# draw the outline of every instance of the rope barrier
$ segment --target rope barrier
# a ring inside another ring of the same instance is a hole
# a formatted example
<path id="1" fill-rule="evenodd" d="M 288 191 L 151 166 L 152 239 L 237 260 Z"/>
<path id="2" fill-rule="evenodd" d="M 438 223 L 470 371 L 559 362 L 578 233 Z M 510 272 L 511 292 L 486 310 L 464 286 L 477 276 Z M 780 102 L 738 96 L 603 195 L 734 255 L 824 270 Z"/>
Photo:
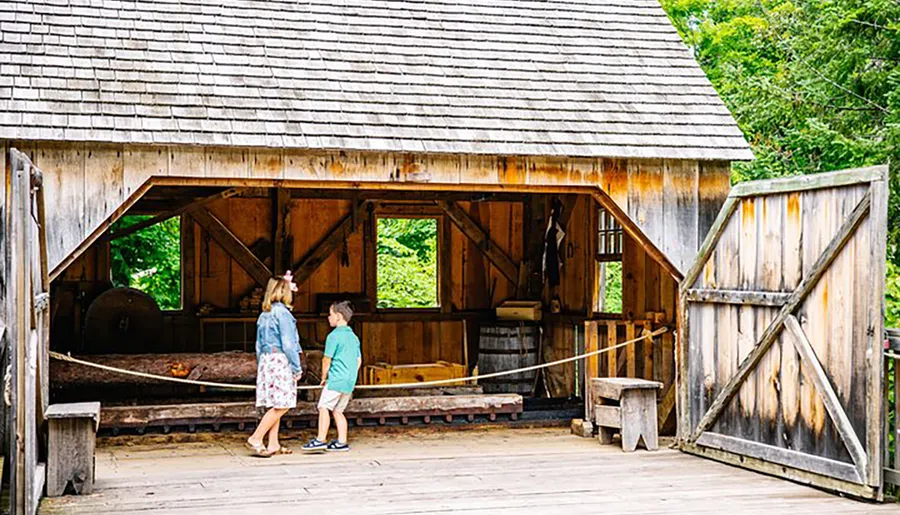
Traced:
<path id="1" fill-rule="evenodd" d="M 668 327 L 661 327 L 655 331 L 610 347 L 546 363 L 504 371 L 475 376 L 410 383 L 375 385 L 358 385 L 356 389 L 416 388 L 426 386 L 436 386 L 504 376 L 546 368 L 571 362 L 602 354 L 645 340 L 654 338 L 668 332 Z M 60 360 L 96 368 L 121 374 L 191 385 L 246 390 L 256 390 L 256 385 L 233 384 L 184 379 L 140 372 L 108 366 L 79 359 L 66 354 L 50 351 L 50 357 Z M 296 388 L 300 390 L 315 390 L 323 388 L 318 385 L 303 385 Z"/>

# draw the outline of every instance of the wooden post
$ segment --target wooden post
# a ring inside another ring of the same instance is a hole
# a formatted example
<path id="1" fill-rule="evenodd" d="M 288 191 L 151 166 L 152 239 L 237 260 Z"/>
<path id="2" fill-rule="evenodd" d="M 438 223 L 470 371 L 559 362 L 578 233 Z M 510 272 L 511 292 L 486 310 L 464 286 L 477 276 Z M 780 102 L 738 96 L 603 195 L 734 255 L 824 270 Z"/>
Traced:
<path id="1" fill-rule="evenodd" d="M 584 369 L 584 385 L 585 413 L 585 420 L 593 422 L 593 398 L 591 390 L 592 379 L 600 376 L 600 355 L 597 355 L 586 358 Z M 585 353 L 595 352 L 600 349 L 599 332 L 599 323 L 595 321 L 585 321 L 585 342 L 584 349 Z"/>
<path id="2" fill-rule="evenodd" d="M 643 340 L 641 344 L 642 346 L 644 362 L 643 378 L 649 380 L 654 380 L 654 366 L 655 342 L 651 339 Z M 652 321 L 649 320 L 644 323 L 642 334 L 652 333 L 654 329 Z"/>
<path id="3" fill-rule="evenodd" d="M 439 229 L 438 254 L 438 269 L 439 299 L 441 312 L 446 313 L 452 312 L 452 251 L 451 247 L 452 235 L 452 230 L 451 223 L 446 215 L 438 219 Z"/>
<path id="4" fill-rule="evenodd" d="M 369 204 L 366 210 L 367 214 L 364 221 L 363 242 L 364 266 L 364 287 L 366 295 L 369 299 L 370 303 L 374 310 L 377 300 L 377 221 L 374 212 L 374 204 Z"/>
<path id="5" fill-rule="evenodd" d="M 525 200 L 523 238 L 524 236 L 523 255 L 525 283 L 521 289 L 520 298 L 531 299 L 539 299 L 542 292 L 542 280 L 541 265 L 543 256 L 544 234 L 546 227 L 546 206 L 547 196 L 535 194 L 527 196 Z"/>
<path id="6" fill-rule="evenodd" d="M 188 214 L 183 214 L 180 221 L 181 241 L 182 245 L 181 252 L 181 292 L 182 304 L 181 308 L 186 320 L 189 334 L 196 335 L 199 328 L 196 310 L 200 293 L 198 275 L 200 268 L 197 264 L 197 258 L 195 234 L 195 224 L 193 218 Z M 179 351 L 184 352 L 191 352 L 199 349 L 202 344 L 202 338 L 197 342 L 190 342 L 183 339 Z"/>
<path id="7" fill-rule="evenodd" d="M 608 364 L 608 377 L 616 377 L 618 374 L 618 349 L 614 349 L 606 353 Z M 609 321 L 607 324 L 607 347 L 610 348 L 617 345 L 617 322 L 613 321 Z"/>
<path id="8" fill-rule="evenodd" d="M 291 198 L 290 191 L 284 188 L 276 188 L 274 192 L 273 219 L 273 244 L 274 248 L 273 257 L 273 271 L 275 275 L 282 274 L 287 271 L 288 267 L 292 264 L 291 247 L 290 241 L 292 232 L 291 223 L 291 208 L 290 204 Z"/>
<path id="9" fill-rule="evenodd" d="M 11 156 L 6 145 L 0 145 L 3 162 L 3 175 L 0 179 L 0 284 L 5 285 L 9 284 L 11 280 L 8 268 L 7 251 L 8 240 L 10 236 L 8 232 L 8 209 L 10 204 L 9 191 L 6 186 L 10 183 L 9 179 L 11 172 Z M 8 310 L 7 287 L 0 287 L 0 359 L 0 384 L 5 384 L 7 373 L 7 364 L 10 360 L 9 355 L 11 347 L 9 343 L 14 340 L 9 335 L 11 314 Z M 10 450 L 8 437 L 9 437 L 7 420 L 10 415 L 10 409 L 5 402 L 0 402 L 0 451 L 9 463 Z"/>

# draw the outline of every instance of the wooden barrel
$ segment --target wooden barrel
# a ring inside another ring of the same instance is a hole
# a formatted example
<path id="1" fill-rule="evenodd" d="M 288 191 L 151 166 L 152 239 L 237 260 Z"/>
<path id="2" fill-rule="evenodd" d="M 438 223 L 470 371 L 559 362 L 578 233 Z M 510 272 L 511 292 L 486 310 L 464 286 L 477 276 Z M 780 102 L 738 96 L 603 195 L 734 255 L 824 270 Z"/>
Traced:
<path id="1" fill-rule="evenodd" d="M 500 324 L 484 325 L 480 328 L 478 361 L 479 375 L 483 375 L 537 365 L 539 357 L 539 331 L 537 326 L 529 324 L 511 323 L 498 323 Z M 525 372 L 479 380 L 485 393 L 516 393 L 530 396 L 534 387 L 537 369 Z"/>

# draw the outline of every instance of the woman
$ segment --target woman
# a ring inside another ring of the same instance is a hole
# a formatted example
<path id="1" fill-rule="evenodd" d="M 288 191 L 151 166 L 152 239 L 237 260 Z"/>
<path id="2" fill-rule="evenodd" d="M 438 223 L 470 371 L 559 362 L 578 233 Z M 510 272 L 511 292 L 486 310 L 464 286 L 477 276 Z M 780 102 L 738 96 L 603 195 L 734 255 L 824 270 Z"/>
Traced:
<path id="1" fill-rule="evenodd" d="M 275 454 L 289 454 L 293 452 L 280 445 L 278 435 L 282 416 L 291 408 L 297 407 L 297 382 L 301 377 L 300 354 L 299 337 L 295 319 L 291 313 L 292 293 L 296 289 L 292 282 L 292 278 L 289 274 L 282 278 L 272 278 L 268 282 L 262 306 L 263 311 L 258 318 L 256 348 L 258 366 L 256 396 L 256 406 L 269 408 L 256 429 L 246 443 L 256 456 L 269 457 Z M 268 446 L 263 446 L 263 440 L 268 433 Z"/>

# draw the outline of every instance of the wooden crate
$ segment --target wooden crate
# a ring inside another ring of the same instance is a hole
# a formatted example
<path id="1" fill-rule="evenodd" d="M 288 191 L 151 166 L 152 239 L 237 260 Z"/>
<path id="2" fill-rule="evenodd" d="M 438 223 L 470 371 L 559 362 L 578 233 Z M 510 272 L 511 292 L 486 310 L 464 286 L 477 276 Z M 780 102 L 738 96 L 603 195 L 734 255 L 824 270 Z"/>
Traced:
<path id="1" fill-rule="evenodd" d="M 537 301 L 506 301 L 496 308 L 496 315 L 498 319 L 513 320 L 521 320 L 536 321 L 541 320 L 541 303 Z"/>
<path id="2" fill-rule="evenodd" d="M 366 367 L 366 384 L 394 384 L 415 383 L 466 377 L 467 370 L 464 365 L 443 361 L 439 361 L 435 363 L 402 365 L 392 365 L 385 363 L 380 363 Z M 463 381 L 448 383 L 446 385 L 464 385 Z"/>

